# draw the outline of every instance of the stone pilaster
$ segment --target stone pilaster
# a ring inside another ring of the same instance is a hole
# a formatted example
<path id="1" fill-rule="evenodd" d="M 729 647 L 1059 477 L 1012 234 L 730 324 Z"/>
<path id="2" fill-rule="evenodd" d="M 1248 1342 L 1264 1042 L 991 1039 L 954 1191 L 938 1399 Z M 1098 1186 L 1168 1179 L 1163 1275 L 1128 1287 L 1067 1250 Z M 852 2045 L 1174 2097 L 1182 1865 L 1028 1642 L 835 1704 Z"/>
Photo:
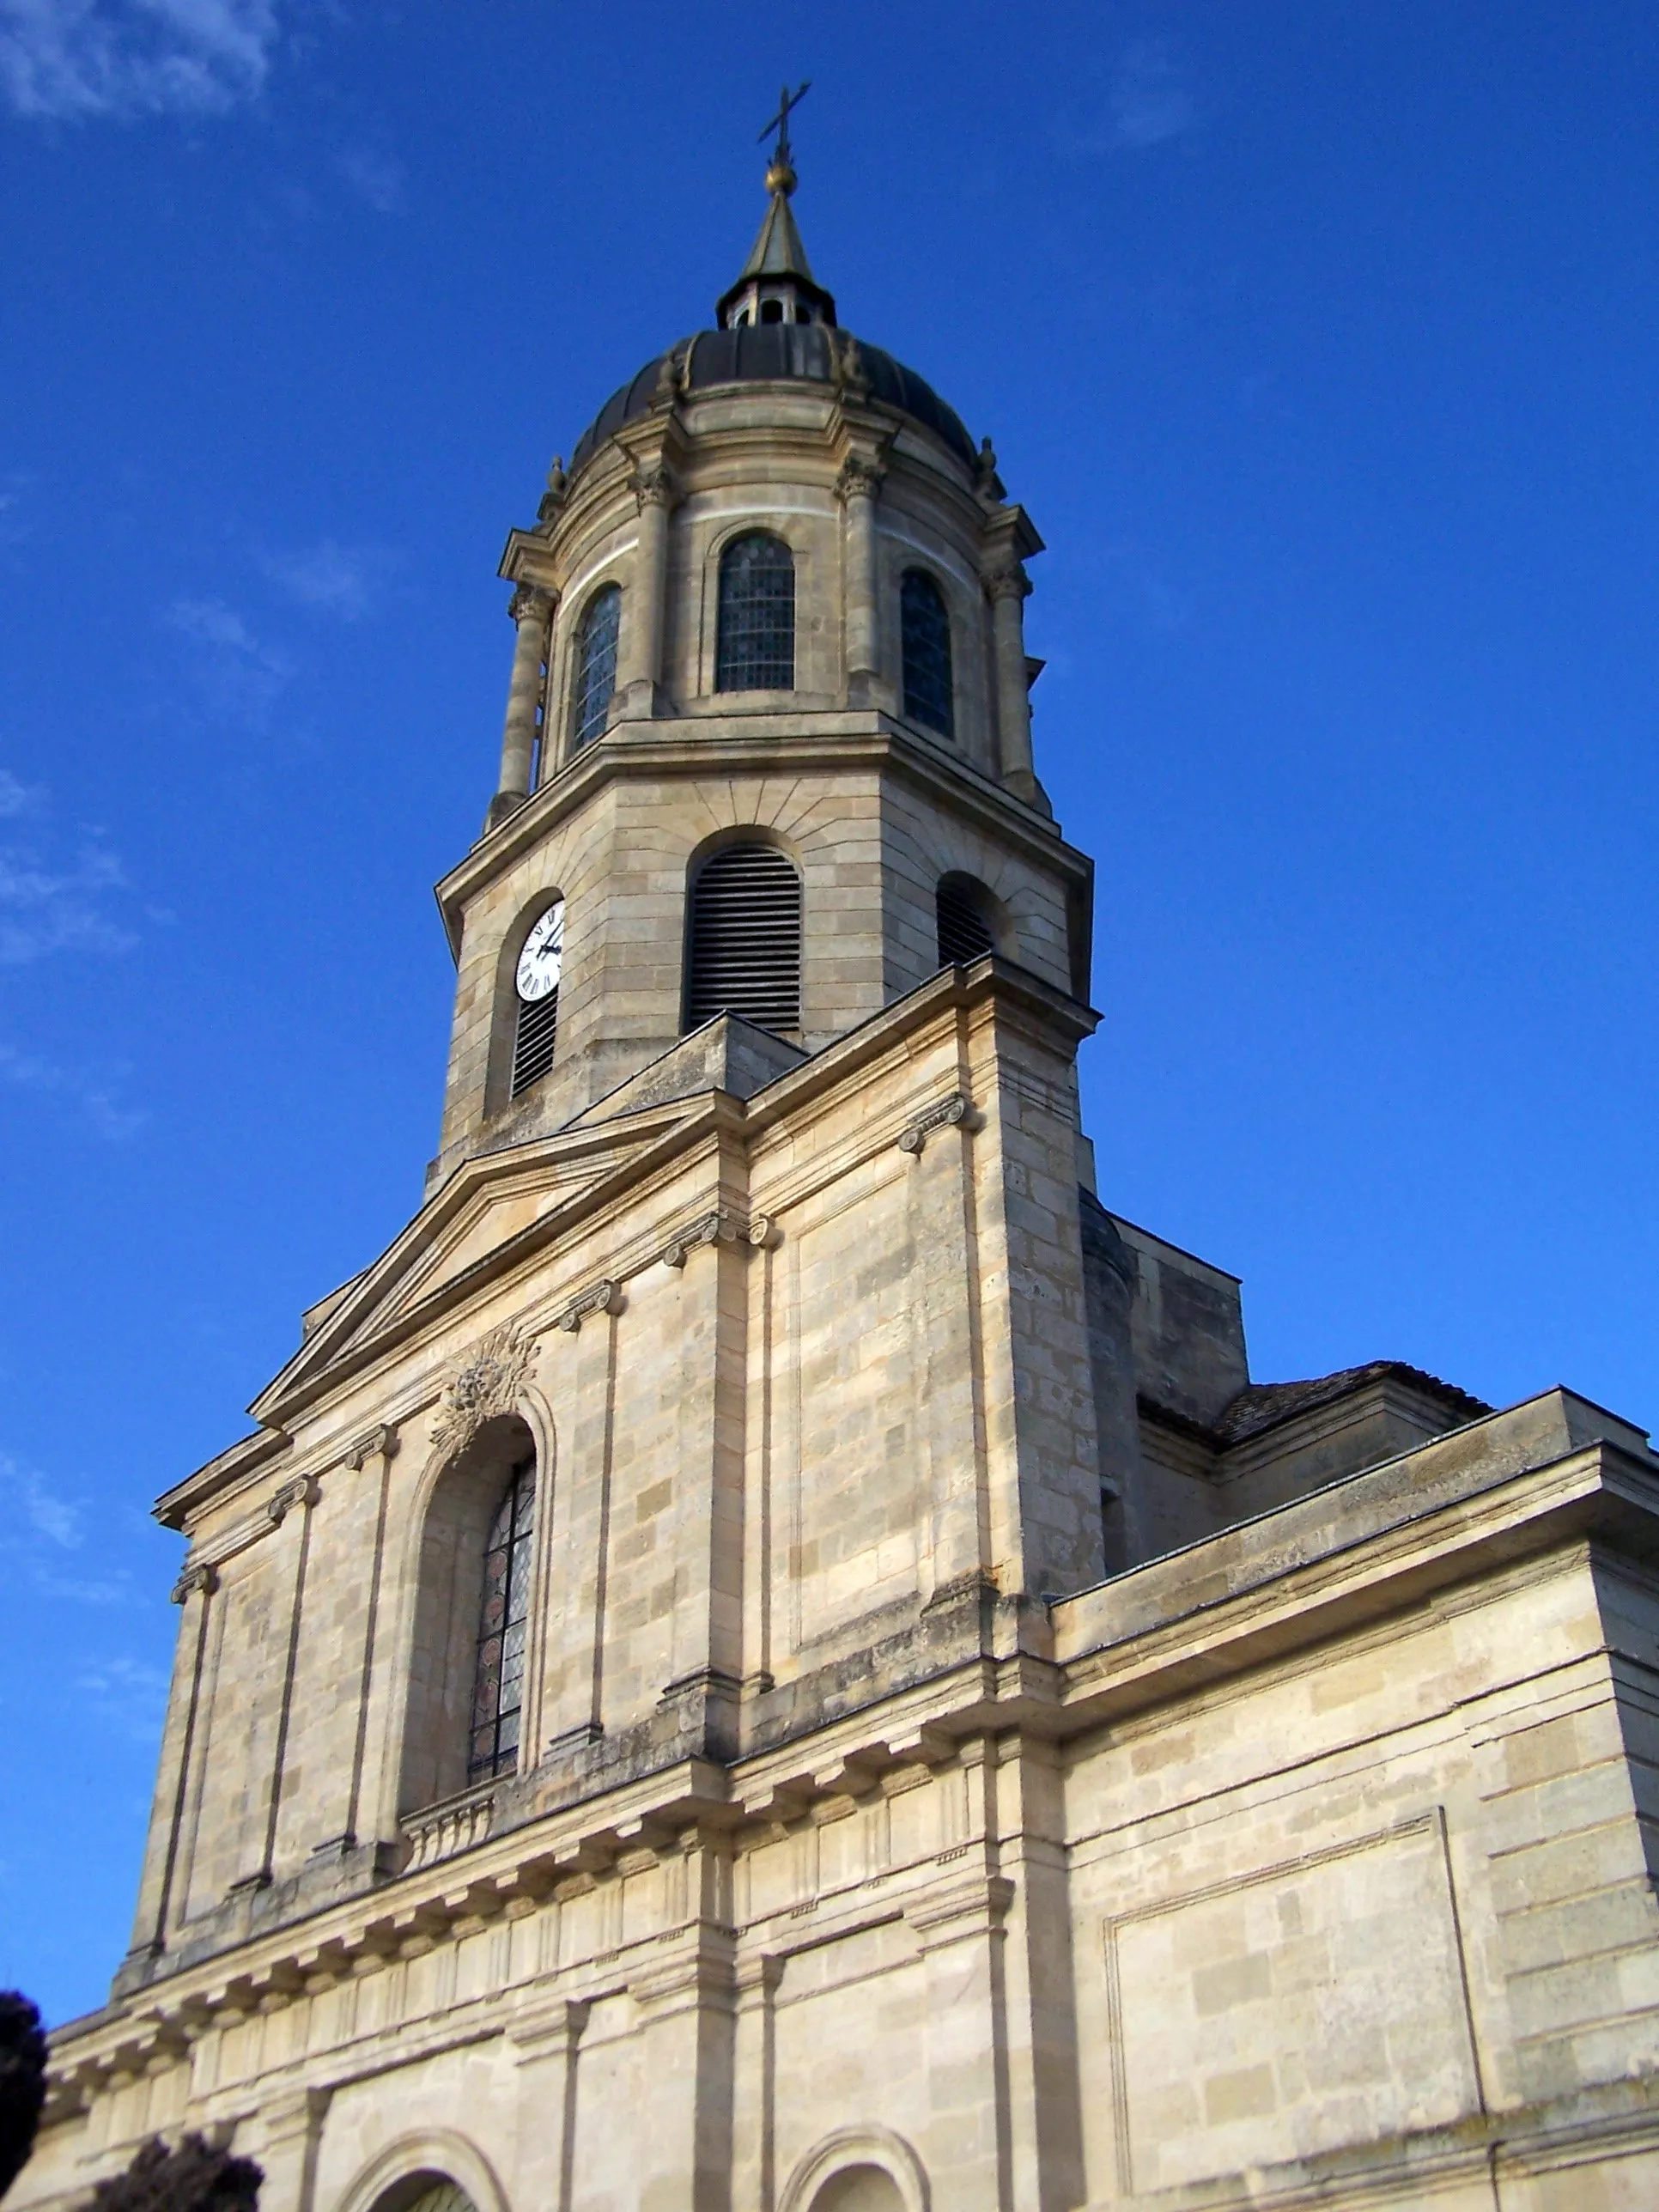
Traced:
<path id="1" fill-rule="evenodd" d="M 667 463 L 659 459 L 641 465 L 635 472 L 634 486 L 640 521 L 631 589 L 624 594 L 618 683 L 623 720 L 648 719 L 658 711 L 661 683 L 667 584 L 669 519 L 680 495 L 677 480 Z"/>
<path id="2" fill-rule="evenodd" d="M 844 507 L 844 652 L 848 701 L 853 705 L 866 704 L 881 671 L 879 605 L 876 551 L 876 506 L 884 471 L 873 460 L 851 453 L 842 466 L 836 489 Z"/>
<path id="3" fill-rule="evenodd" d="M 1031 588 L 1020 562 L 1012 559 L 991 569 L 982 580 L 992 605 L 999 738 L 1002 782 L 1016 797 L 1047 813 L 1053 811 L 1035 774 L 1031 738 L 1029 685 L 1023 627 L 1023 603 Z"/>

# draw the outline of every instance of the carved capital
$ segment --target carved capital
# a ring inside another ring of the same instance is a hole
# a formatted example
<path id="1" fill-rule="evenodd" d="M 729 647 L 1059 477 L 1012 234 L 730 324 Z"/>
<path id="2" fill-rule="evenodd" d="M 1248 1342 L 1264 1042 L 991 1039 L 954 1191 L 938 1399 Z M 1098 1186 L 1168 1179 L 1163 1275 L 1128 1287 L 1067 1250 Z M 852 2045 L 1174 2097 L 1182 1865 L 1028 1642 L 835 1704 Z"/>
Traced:
<path id="1" fill-rule="evenodd" d="M 677 477 L 666 463 L 659 461 L 637 468 L 632 479 L 637 508 L 641 512 L 648 506 L 669 509 L 678 503 L 681 495 Z"/>
<path id="2" fill-rule="evenodd" d="M 172 1601 L 181 1606 L 192 1595 L 209 1596 L 220 1586 L 217 1570 L 210 1564 L 203 1563 L 187 1566 L 179 1577 L 171 1592 Z"/>
<path id="3" fill-rule="evenodd" d="M 434 1443 L 454 1447 L 467 1442 L 489 1419 L 513 1411 L 535 1355 L 534 1345 L 520 1341 L 515 1328 L 510 1323 L 495 1329 L 480 1341 L 457 1370 L 446 1389 L 430 1436 Z"/>
<path id="4" fill-rule="evenodd" d="M 1020 563 L 1014 562 L 992 569 L 982 577 L 983 587 L 993 603 L 1008 599 L 1022 600 L 1030 593 L 1032 587 Z"/>
<path id="5" fill-rule="evenodd" d="M 595 1283 L 574 1299 L 557 1316 L 554 1326 L 569 1334 L 578 1332 L 584 1319 L 597 1314 L 612 1315 L 621 1311 L 623 1301 L 621 1285 L 616 1281 L 606 1279 Z"/>
<path id="6" fill-rule="evenodd" d="M 977 1122 L 971 1104 L 964 1095 L 957 1091 L 926 1110 L 906 1126 L 897 1139 L 898 1149 L 913 1156 L 921 1153 L 929 1133 L 941 1127 L 967 1126 L 970 1130 Z"/>
<path id="7" fill-rule="evenodd" d="M 370 1458 L 377 1455 L 389 1462 L 400 1449 L 401 1440 L 397 1429 L 384 1424 L 358 1441 L 348 1455 L 348 1462 L 356 1472 L 361 1472 Z"/>
<path id="8" fill-rule="evenodd" d="M 854 498 L 877 498 L 885 471 L 878 464 L 857 454 L 849 454 L 842 464 L 836 483 L 836 495 L 845 503 Z"/>
<path id="9" fill-rule="evenodd" d="M 742 1243 L 758 1249 L 775 1241 L 775 1225 L 770 1217 L 762 1214 L 744 1218 L 723 1210 L 714 1210 L 676 1233 L 665 1246 L 660 1255 L 663 1264 L 674 1268 L 683 1268 L 692 1249 L 723 1243 L 732 1244 Z"/>
<path id="10" fill-rule="evenodd" d="M 297 1507 L 311 1507 L 319 1496 L 319 1486 L 314 1477 L 305 1475 L 295 1478 L 283 1486 L 266 1502 L 266 1513 L 273 1526 L 279 1526 L 290 1510 Z"/>
<path id="11" fill-rule="evenodd" d="M 527 619 L 545 626 L 550 616 L 553 602 L 550 595 L 539 586 L 520 584 L 515 589 L 508 603 L 507 612 L 515 623 L 522 623 Z"/>

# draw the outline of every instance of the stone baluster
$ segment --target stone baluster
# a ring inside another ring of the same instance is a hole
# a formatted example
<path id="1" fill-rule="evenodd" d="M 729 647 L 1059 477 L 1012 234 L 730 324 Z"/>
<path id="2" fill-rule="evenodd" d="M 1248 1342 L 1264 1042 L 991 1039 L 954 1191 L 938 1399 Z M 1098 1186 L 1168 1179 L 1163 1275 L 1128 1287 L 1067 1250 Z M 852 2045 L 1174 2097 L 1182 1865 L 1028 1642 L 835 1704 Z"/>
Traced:
<path id="1" fill-rule="evenodd" d="M 553 601 L 549 592 L 522 584 L 514 592 L 507 611 L 518 627 L 505 723 L 498 789 L 490 808 L 485 828 L 491 829 L 514 811 L 529 794 L 543 696 L 544 665 L 548 654 Z"/>

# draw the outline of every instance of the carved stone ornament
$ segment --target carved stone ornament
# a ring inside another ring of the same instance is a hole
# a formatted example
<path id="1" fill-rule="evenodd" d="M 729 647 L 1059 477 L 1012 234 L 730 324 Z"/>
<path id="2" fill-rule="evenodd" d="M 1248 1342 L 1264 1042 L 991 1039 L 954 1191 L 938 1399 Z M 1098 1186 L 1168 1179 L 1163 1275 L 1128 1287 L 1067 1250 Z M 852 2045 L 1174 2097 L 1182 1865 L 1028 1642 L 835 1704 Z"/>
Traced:
<path id="1" fill-rule="evenodd" d="M 846 398 L 860 402 L 868 397 L 870 385 L 860 348 L 852 335 L 832 325 L 828 331 L 831 349 L 833 386 Z"/>
<path id="2" fill-rule="evenodd" d="M 584 1319 L 596 1314 L 615 1314 L 622 1310 L 623 1299 L 621 1285 L 613 1280 L 602 1279 L 577 1297 L 556 1319 L 555 1326 L 566 1332 L 574 1333 L 579 1330 Z"/>
<path id="3" fill-rule="evenodd" d="M 690 341 L 680 340 L 661 358 L 652 403 L 654 409 L 671 409 L 689 388 L 688 378 Z"/>
<path id="4" fill-rule="evenodd" d="M 897 1138 L 898 1149 L 913 1156 L 921 1153 L 929 1133 L 945 1127 L 973 1126 L 971 1103 L 960 1092 L 951 1094 L 911 1121 Z"/>
<path id="5" fill-rule="evenodd" d="M 539 524 L 549 525 L 555 521 L 565 505 L 568 494 L 568 479 L 561 456 L 556 455 L 550 466 L 544 491 L 538 506 L 538 517 Z"/>
<path id="6" fill-rule="evenodd" d="M 684 1267 L 692 1249 L 715 1244 L 744 1243 L 758 1249 L 774 1242 L 775 1225 L 770 1217 L 761 1213 L 746 1219 L 726 1212 L 716 1209 L 677 1233 L 665 1245 L 660 1255 L 663 1264 L 676 1269 Z"/>
<path id="7" fill-rule="evenodd" d="M 295 1478 L 283 1486 L 266 1502 L 266 1512 L 272 1526 L 279 1526 L 290 1510 L 297 1507 L 308 1507 L 315 1503 L 319 1492 L 319 1486 L 314 1477 L 306 1475 Z"/>
<path id="8" fill-rule="evenodd" d="M 182 1605 L 192 1595 L 209 1596 L 217 1589 L 219 1579 L 216 1569 L 211 1564 L 204 1563 L 185 1567 L 173 1588 L 171 1597 L 173 1603 Z"/>
<path id="9" fill-rule="evenodd" d="M 361 1473 L 371 1457 L 378 1455 L 388 1461 L 396 1455 L 400 1448 L 400 1439 L 398 1431 L 390 1425 L 383 1425 L 358 1440 L 348 1455 L 348 1462 L 355 1471 Z"/>
<path id="10" fill-rule="evenodd" d="M 515 1327 L 509 1322 L 491 1332 L 472 1350 L 447 1385 L 430 1433 L 433 1443 L 451 1448 L 466 1443 L 488 1420 L 513 1411 L 534 1357 L 534 1346 L 520 1341 Z"/>
<path id="11" fill-rule="evenodd" d="M 1032 586 L 1021 565 L 1018 562 L 992 569 L 982 579 L 984 591 L 993 602 L 1010 599 L 1022 599 L 1031 593 Z"/>
<path id="12" fill-rule="evenodd" d="M 843 503 L 855 497 L 876 498 L 878 495 L 884 471 L 878 465 L 860 455 L 851 453 L 844 461 L 837 477 L 836 492 Z"/>
<path id="13" fill-rule="evenodd" d="M 641 512 L 648 505 L 672 507 L 679 499 L 679 488 L 673 471 L 661 460 L 636 470 L 633 482 L 637 507 Z"/>
<path id="14" fill-rule="evenodd" d="M 528 618 L 545 624 L 551 610 L 551 599 L 545 591 L 537 586 L 521 584 L 516 587 L 508 603 L 508 615 L 518 624 Z"/>

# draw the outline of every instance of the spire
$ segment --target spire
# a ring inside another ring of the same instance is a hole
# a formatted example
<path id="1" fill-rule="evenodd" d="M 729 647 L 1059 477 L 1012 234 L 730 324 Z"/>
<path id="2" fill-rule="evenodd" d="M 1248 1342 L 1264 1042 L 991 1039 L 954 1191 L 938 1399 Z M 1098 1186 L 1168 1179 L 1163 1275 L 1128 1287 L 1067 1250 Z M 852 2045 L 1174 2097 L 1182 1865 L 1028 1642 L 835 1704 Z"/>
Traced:
<path id="1" fill-rule="evenodd" d="M 789 113 L 811 88 L 805 82 L 792 96 L 787 85 L 782 88 L 779 111 L 759 134 L 762 142 L 777 132 L 764 180 L 771 202 L 754 246 L 738 279 L 716 304 L 717 320 L 721 328 L 762 323 L 817 323 L 835 325 L 835 300 L 815 279 L 789 203 L 798 184 L 788 131 Z"/>

